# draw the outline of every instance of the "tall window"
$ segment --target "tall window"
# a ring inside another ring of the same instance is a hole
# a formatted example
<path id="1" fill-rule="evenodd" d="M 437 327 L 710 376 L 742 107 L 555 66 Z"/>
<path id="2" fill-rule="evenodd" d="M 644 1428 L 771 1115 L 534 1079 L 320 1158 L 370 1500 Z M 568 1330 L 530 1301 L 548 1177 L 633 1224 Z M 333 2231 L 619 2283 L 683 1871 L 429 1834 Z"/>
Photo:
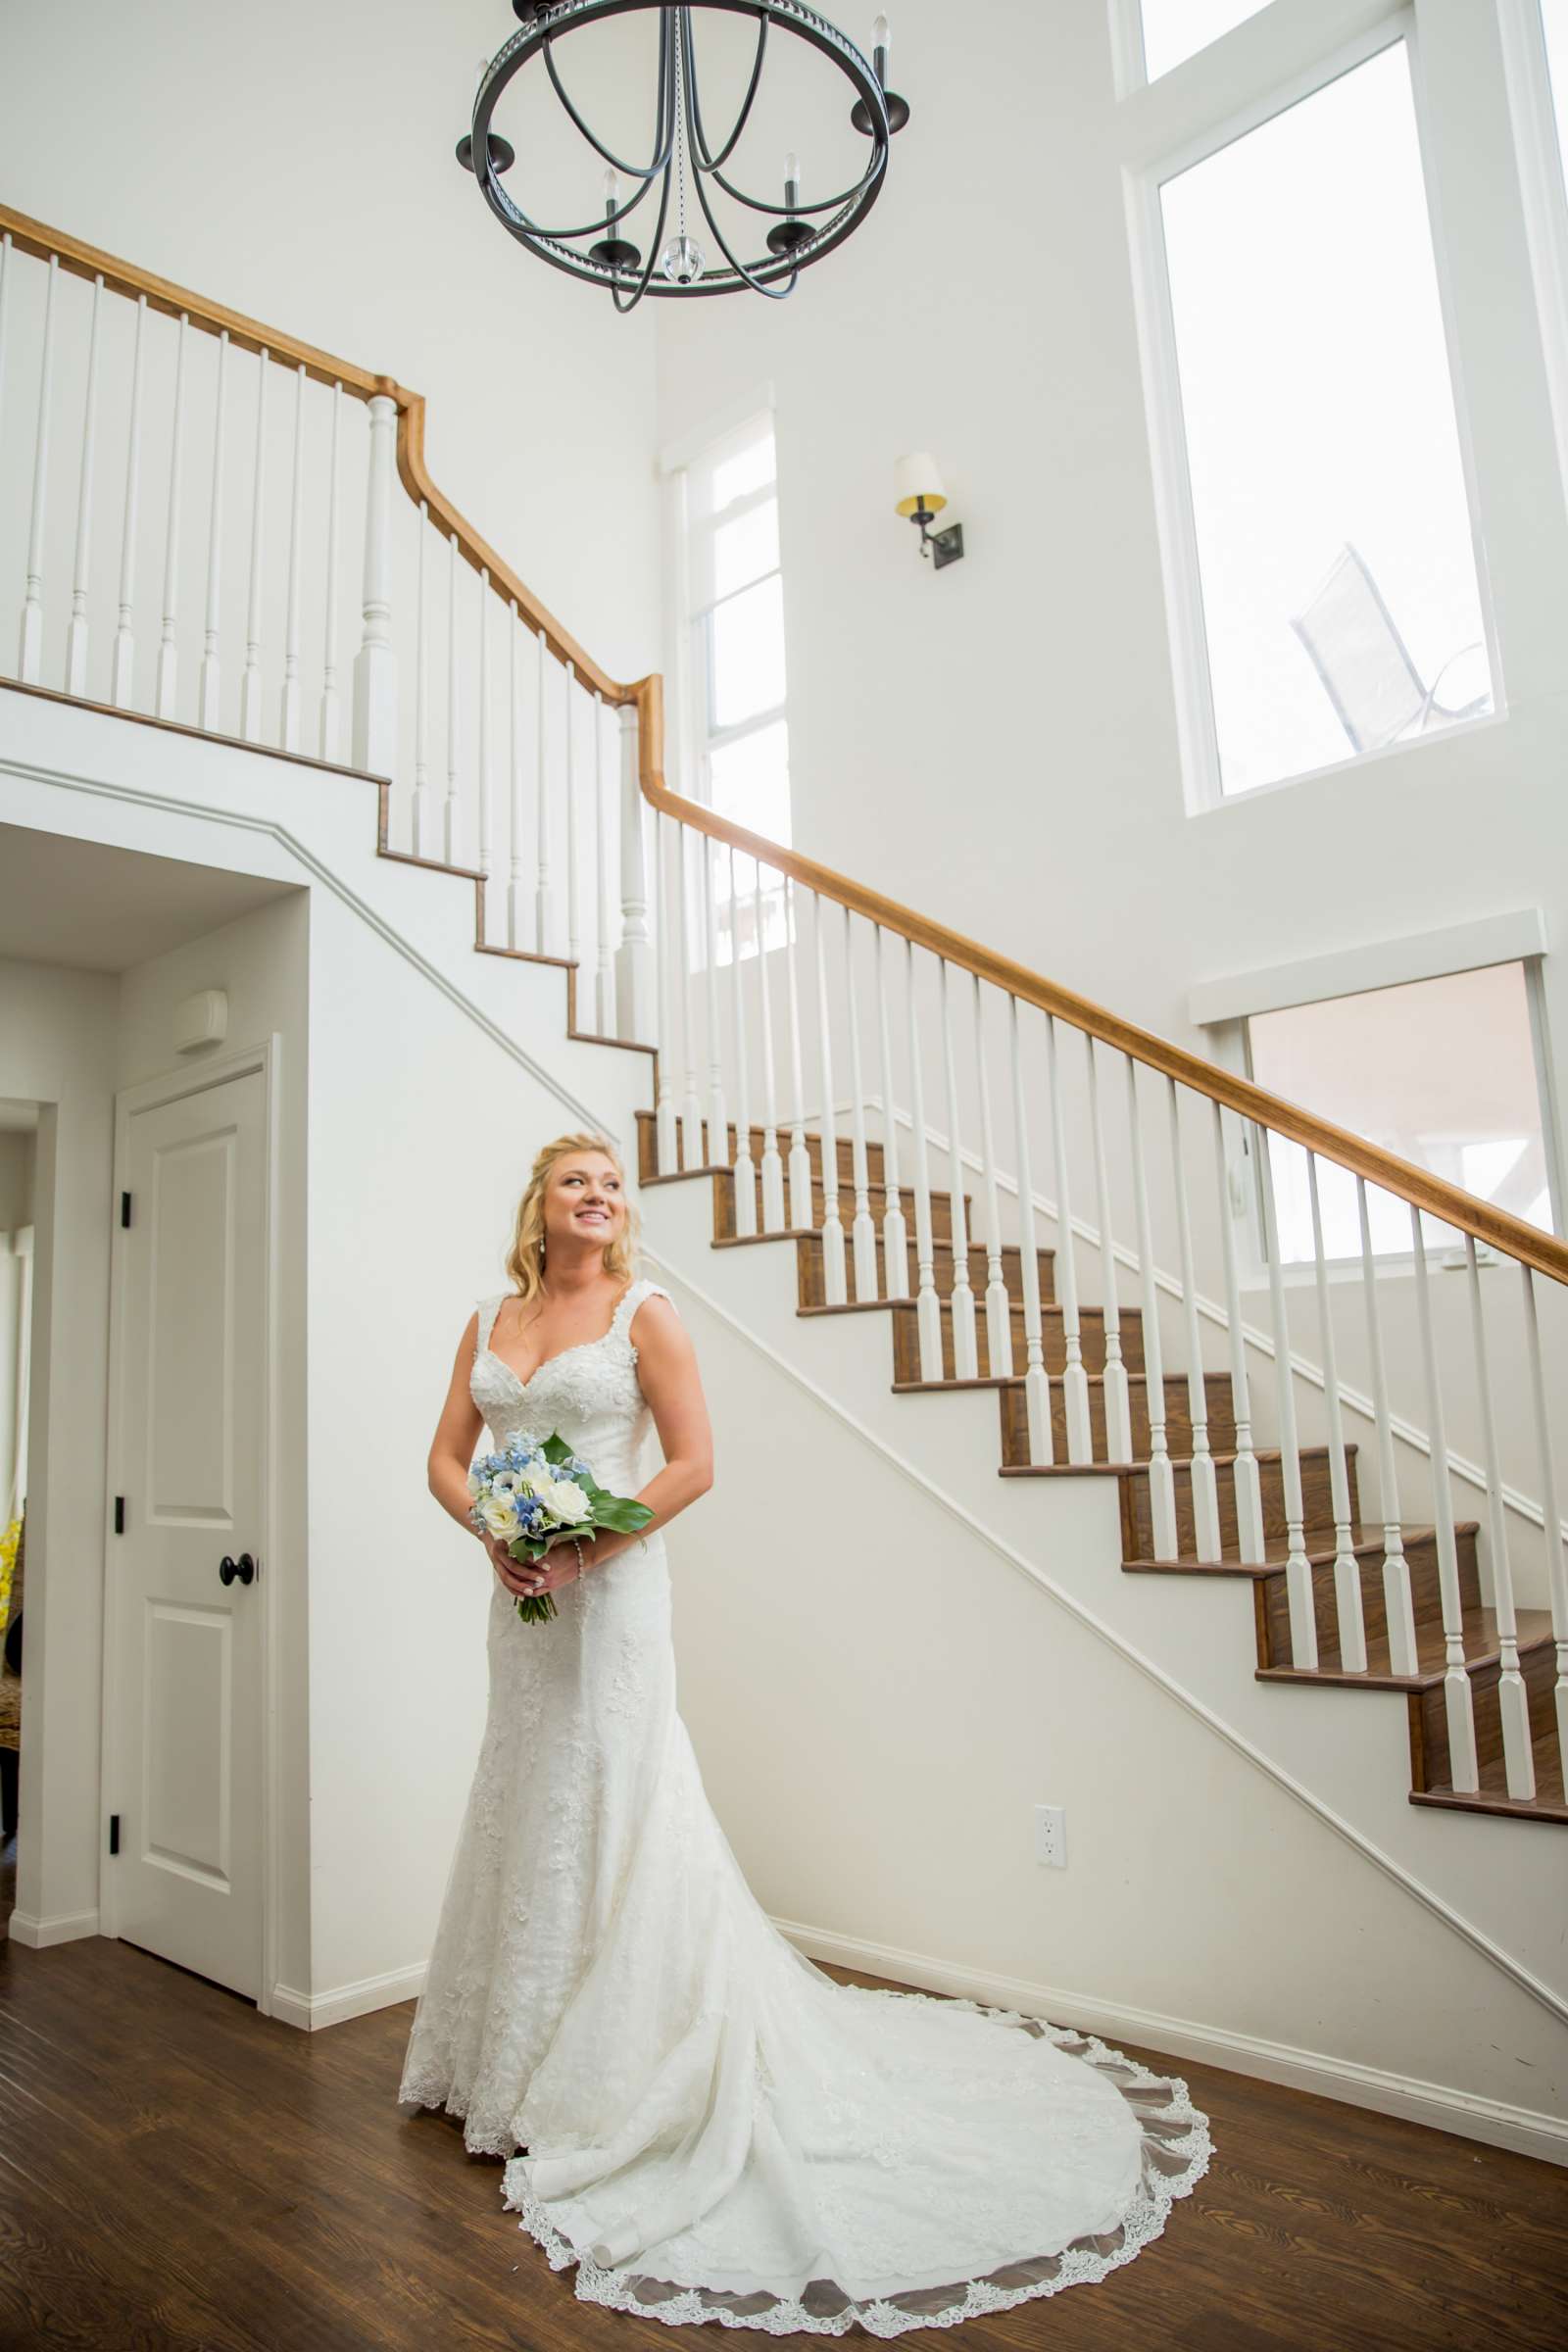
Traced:
<path id="1" fill-rule="evenodd" d="M 1552 1231 L 1548 1138 L 1539 1074 L 1539 973 L 1516 961 L 1253 1015 L 1247 1023 L 1250 1073 L 1262 1085 L 1533 1225 Z M 1269 1147 L 1282 1265 L 1314 1259 L 1305 1152 L 1275 1136 Z M 1358 1259 L 1361 1249 L 1355 1180 L 1348 1171 L 1318 1158 L 1319 1202 L 1326 1259 Z M 1368 1223 L 1375 1255 L 1405 1255 L 1412 1250 L 1409 1210 L 1403 1201 L 1369 1184 Z M 1423 1247 L 1440 1250 L 1459 1247 L 1463 1238 L 1448 1224 L 1421 1211 Z"/>
<path id="2" fill-rule="evenodd" d="M 1154 303 L 1152 384 L 1167 486 L 1167 552 L 1194 801 L 1247 791 L 1423 737 L 1493 710 L 1493 682 L 1427 203 L 1406 38 L 1386 39 L 1381 50 L 1334 68 L 1310 94 L 1243 131 L 1217 127 L 1200 158 L 1161 175 L 1150 234 L 1167 277 L 1168 307 Z"/>
<path id="3" fill-rule="evenodd" d="M 690 738 L 685 757 L 689 790 L 719 813 L 784 847 L 791 844 L 788 734 L 776 456 L 771 414 L 764 411 L 713 441 L 676 473 L 674 487 L 686 629 L 681 657 L 683 716 Z M 728 846 L 712 846 L 712 891 L 719 960 L 750 951 L 757 937 L 757 868 L 751 858 L 734 858 L 738 906 L 730 906 Z M 761 867 L 761 933 L 769 947 L 785 939 L 783 878 Z"/>

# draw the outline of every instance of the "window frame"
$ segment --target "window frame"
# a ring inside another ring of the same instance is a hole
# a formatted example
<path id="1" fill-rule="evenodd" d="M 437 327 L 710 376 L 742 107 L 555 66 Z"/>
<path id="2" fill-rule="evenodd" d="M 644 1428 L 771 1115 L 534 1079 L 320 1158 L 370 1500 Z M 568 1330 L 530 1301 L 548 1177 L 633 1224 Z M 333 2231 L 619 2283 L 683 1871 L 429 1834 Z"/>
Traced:
<path id="1" fill-rule="evenodd" d="M 712 724 L 711 617 L 721 605 L 768 580 L 784 578 L 784 539 L 776 412 L 770 383 L 731 406 L 663 453 L 660 467 L 665 479 L 667 668 L 674 684 L 673 740 L 666 748 L 683 796 L 712 808 L 711 755 L 780 722 L 789 727 L 787 645 L 784 699 L 724 727 Z M 772 499 L 779 505 L 778 557 L 773 568 L 701 606 L 693 593 L 695 534 L 711 532 Z M 771 482 L 748 492 L 693 523 L 689 481 L 694 470 L 717 463 L 728 446 L 742 446 L 748 430 L 765 424 L 773 445 L 774 468 Z M 788 935 L 790 898 L 782 880 L 763 889 L 764 943 L 775 945 L 774 908 L 778 910 L 780 933 Z M 713 895 L 716 961 L 731 961 L 728 895 Z M 707 963 L 706 945 L 699 936 L 692 946 L 687 967 L 694 971 Z M 741 948 L 743 957 L 756 952 L 755 941 Z"/>
<path id="2" fill-rule="evenodd" d="M 1188 816 L 1207 815 L 1281 791 L 1409 757 L 1507 722 L 1508 699 L 1491 574 L 1484 544 L 1481 492 L 1432 147 L 1430 112 L 1418 21 L 1422 0 L 1369 6 L 1344 0 L 1275 0 L 1158 79 L 1126 89 L 1120 106 L 1122 177 L 1171 666 L 1184 806 Z M 1164 185 L 1401 42 L 1405 49 L 1483 631 L 1491 677 L 1493 709 L 1425 736 L 1395 742 L 1227 793 L 1223 786 L 1161 195 Z M 1136 13 L 1136 58 L 1142 60 L 1141 0 L 1112 0 L 1121 63 L 1127 65 L 1127 10 Z"/>
<path id="3" fill-rule="evenodd" d="M 1275 1012 L 1507 964 L 1519 964 L 1523 978 L 1551 1222 L 1547 1230 L 1560 1238 L 1568 1229 L 1568 1194 L 1550 1043 L 1544 940 L 1521 937 L 1500 953 L 1452 956 L 1441 961 L 1420 954 L 1421 940 L 1380 943 L 1381 970 L 1367 970 L 1359 951 L 1320 959 L 1320 976 L 1311 981 L 1299 965 L 1300 982 L 1287 991 L 1270 990 L 1266 970 L 1244 976 L 1258 983 L 1254 1002 L 1242 1010 L 1240 998 L 1206 1021 L 1216 1059 L 1256 1083 L 1251 1051 L 1251 1019 Z M 1261 1164 L 1242 1120 L 1223 1121 L 1226 1190 L 1236 1216 L 1240 1285 L 1244 1290 L 1264 1288 L 1269 1278 Z M 1377 1278 L 1413 1276 L 1414 1245 L 1407 1250 L 1373 1252 L 1373 1270 Z M 1324 1255 L 1329 1280 L 1361 1280 L 1363 1263 L 1358 1252 L 1343 1257 Z M 1282 1260 L 1280 1271 L 1285 1285 L 1315 1282 L 1313 1259 Z M 1444 1266 L 1464 1264 L 1464 1250 L 1449 1244 L 1429 1254 L 1429 1262 Z M 1496 1251 L 1478 1242 L 1478 1263 L 1498 1263 Z M 1347 969 L 1336 977 L 1331 966 L 1342 959 Z"/>

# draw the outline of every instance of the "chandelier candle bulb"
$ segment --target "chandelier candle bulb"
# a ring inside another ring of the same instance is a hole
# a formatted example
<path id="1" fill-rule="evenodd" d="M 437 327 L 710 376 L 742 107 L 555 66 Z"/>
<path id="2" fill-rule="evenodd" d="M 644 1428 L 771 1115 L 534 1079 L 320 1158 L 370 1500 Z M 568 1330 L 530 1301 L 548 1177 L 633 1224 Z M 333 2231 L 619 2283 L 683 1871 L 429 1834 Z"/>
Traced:
<path id="1" fill-rule="evenodd" d="M 891 29 L 889 18 L 885 13 L 879 13 L 875 20 L 873 27 L 873 60 L 878 79 L 886 88 L 891 48 Z"/>
<path id="2" fill-rule="evenodd" d="M 785 204 L 793 215 L 798 209 L 800 202 L 801 173 L 799 156 L 791 150 L 784 158 Z"/>

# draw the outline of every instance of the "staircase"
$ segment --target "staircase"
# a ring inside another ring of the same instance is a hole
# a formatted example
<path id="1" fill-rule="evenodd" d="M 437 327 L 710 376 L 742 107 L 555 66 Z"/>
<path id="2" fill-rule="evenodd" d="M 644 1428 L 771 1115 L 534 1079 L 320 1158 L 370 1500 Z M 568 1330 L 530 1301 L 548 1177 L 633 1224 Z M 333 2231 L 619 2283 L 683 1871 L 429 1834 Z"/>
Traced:
<path id="1" fill-rule="evenodd" d="M 1479 1787 L 1467 1791 L 1452 1785 L 1444 1694 L 1446 1659 L 1436 1528 L 1414 1523 L 1400 1525 L 1415 1625 L 1416 1671 L 1399 1673 L 1392 1666 L 1384 1586 L 1387 1529 L 1360 1522 L 1356 1484 L 1357 1446 L 1343 1446 L 1367 1649 L 1366 1667 L 1351 1672 L 1341 1661 L 1334 1583 L 1337 1543 L 1327 1446 L 1298 1449 L 1319 1656 L 1311 1668 L 1292 1664 L 1287 1567 L 1289 1549 L 1280 1448 L 1257 1450 L 1266 1550 L 1259 1562 L 1241 1559 L 1234 1480 L 1236 1436 L 1228 1379 L 1204 1374 L 1223 1542 L 1217 1558 L 1199 1557 L 1193 1512 L 1189 1383 L 1185 1372 L 1164 1375 L 1166 1430 L 1175 1479 L 1179 1554 L 1164 1561 L 1152 1556 L 1149 1412 L 1140 1311 L 1122 1309 L 1120 1331 L 1132 1411 L 1133 1453 L 1124 1463 L 1105 1459 L 1103 1314 L 1081 1315 L 1096 1454 L 1094 1463 L 1029 1461 L 1022 1377 L 990 1370 L 981 1330 L 982 1370 L 968 1379 L 955 1373 L 951 1299 L 954 1272 L 952 1194 L 931 1193 L 937 1286 L 943 1306 L 942 1377 L 921 1378 L 914 1302 L 880 1294 L 830 1303 L 824 1296 L 821 1232 L 736 1233 L 735 1127 L 728 1127 L 729 1160 L 659 1168 L 655 1113 L 638 1117 L 639 1182 L 648 1187 L 706 1179 L 710 1184 L 713 1249 L 794 1246 L 800 1316 L 883 1313 L 888 1317 L 890 1386 L 897 1395 L 991 1388 L 999 1399 L 998 1475 L 1007 1478 L 1113 1477 L 1118 1487 L 1125 1574 L 1233 1578 L 1249 1585 L 1260 1681 L 1406 1693 L 1412 1803 L 1568 1824 L 1553 1710 L 1557 1651 L 1548 1609 L 1517 1609 L 1518 1661 L 1528 1689 L 1535 1794 L 1522 1800 L 1507 1794 L 1498 1695 L 1501 1653 L 1497 1613 L 1483 1605 L 1477 1556 L 1479 1521 L 1456 1521 L 1465 1670 L 1473 1693 Z M 1036 1253 L 1047 1370 L 1059 1377 L 1067 1363 L 1061 1307 L 1054 1301 L 1052 1250 Z M 1025 1315 L 1019 1250 L 1002 1250 L 1015 1345 L 1021 1348 Z M 804 1131 L 812 1162 L 812 1212 L 819 1225 L 824 1204 L 820 1132 Z M 967 1252 L 971 1287 L 984 1292 L 987 1251 L 975 1243 Z M 1064 1402 L 1054 1391 L 1054 1442 L 1060 1456 L 1068 1451 Z M 853 1184 L 853 1146 L 837 1142 L 840 1187 Z M 885 1182 L 881 1146 L 867 1145 L 870 1183 Z M 752 1157 L 760 1161 L 765 1131 L 753 1126 Z"/>
<path id="2" fill-rule="evenodd" d="M 1568 1339 L 1568 1246 L 869 889 L 665 789 L 660 679 L 621 685 L 597 666 L 427 477 L 419 397 L 0 206 L 0 268 L 42 273 L 6 364 L 33 364 L 38 432 L 0 453 L 26 469 L 27 547 L 0 549 L 23 590 L 17 673 L 1 693 L 64 698 L 139 721 L 335 763 L 345 707 L 336 649 L 356 629 L 351 765 L 378 782 L 379 857 L 473 885 L 475 953 L 563 970 L 568 1038 L 648 1057 L 656 1106 L 638 1115 L 637 1165 L 643 1186 L 709 1182 L 714 1250 L 793 1245 L 800 1317 L 886 1314 L 894 1394 L 996 1391 L 999 1478 L 1052 1481 L 1114 1479 L 1127 1576 L 1234 1579 L 1249 1587 L 1260 1680 L 1406 1694 L 1411 1803 L 1483 1817 L 1568 1823 L 1568 1582 L 1556 1478 L 1551 1348 Z M 97 329 L 102 305 L 136 332 L 227 340 L 205 450 L 245 468 L 254 518 L 248 551 L 221 544 L 222 502 L 180 498 L 201 386 L 175 400 L 172 435 L 110 409 L 123 388 Z M 1305 1152 L 1316 1242 L 1311 1276 L 1317 1330 L 1309 1361 L 1296 1343 L 1275 1222 L 1270 1148 Z M 1340 1379 L 1356 1290 L 1329 1280 L 1316 1200 L 1320 1161 L 1353 1177 L 1361 1217 L 1366 1390 Z M 144 528 L 190 535 L 183 576 L 206 581 L 206 629 L 168 554 L 155 677 L 148 677 L 149 601 L 130 598 L 138 466 Z M 1406 1205 L 1416 1336 L 1390 1327 L 1366 1211 L 1369 1186 Z M 87 545 L 124 522 L 118 621 L 95 612 Z M 304 695 L 301 587 L 319 558 L 319 694 Z M 391 552 L 394 500 L 414 501 L 420 554 L 412 610 Z M 1266 1336 L 1246 1321 L 1239 1251 L 1253 1230 L 1270 1297 Z M 241 358 L 256 360 L 255 433 L 218 430 Z M 1445 1228 L 1459 1250 L 1469 1328 L 1428 1259 Z M 1492 1395 L 1499 1366 L 1522 1384 L 1506 1467 Z M 261 519 L 285 471 L 295 494 L 269 571 Z M 786 908 L 785 940 L 762 953 L 762 869 Z M 337 461 L 339 410 L 359 404 L 368 430 L 347 466 Z M 63 447 L 78 457 L 78 512 L 48 496 Z M 250 594 L 238 626 L 217 585 L 245 557 Z M 267 438 L 265 377 L 281 366 L 295 382 Z M 439 664 L 425 552 L 448 579 Z M 1272 1431 L 1253 1362 L 1264 1343 L 1273 1359 Z M 1430 1507 L 1406 1514 L 1412 1464 L 1430 1480 Z M 336 561 L 344 528 L 359 523 L 364 567 Z M 125 450 L 124 472 L 91 461 L 95 435 Z M 1455 1486 L 1483 1494 L 1483 1519 L 1456 1511 Z M 263 683 L 280 648 L 282 688 L 272 707 Z M 926 1091 L 946 1114 L 945 1140 L 926 1121 Z M 948 1189 L 931 1183 L 930 1158 L 947 1153 Z M 1528 1484 L 1514 1442 L 1534 1432 Z"/>

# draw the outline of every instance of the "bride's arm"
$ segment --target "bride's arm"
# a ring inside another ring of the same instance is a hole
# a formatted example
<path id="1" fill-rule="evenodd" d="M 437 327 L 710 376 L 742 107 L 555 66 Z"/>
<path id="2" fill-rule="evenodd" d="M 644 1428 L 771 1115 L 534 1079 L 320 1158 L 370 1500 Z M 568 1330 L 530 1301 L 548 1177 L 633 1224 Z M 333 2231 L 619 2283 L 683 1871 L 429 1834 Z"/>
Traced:
<path id="1" fill-rule="evenodd" d="M 483 1418 L 472 1398 L 469 1382 L 477 1341 L 478 1312 L 469 1316 L 458 1348 L 448 1392 L 426 1462 L 429 1491 L 454 1519 L 482 1542 L 496 1571 L 511 1592 L 520 1592 L 523 1589 L 518 1565 L 496 1540 L 474 1527 L 468 1515 L 470 1500 L 466 1479 Z"/>
<path id="2" fill-rule="evenodd" d="M 662 1527 L 710 1488 L 713 1482 L 712 1435 L 695 1348 L 683 1322 L 669 1300 L 654 1293 L 641 1302 L 633 1317 L 640 1385 L 648 1400 L 665 1459 L 663 1466 L 634 1496 L 656 1514 L 635 1536 L 605 1531 L 583 1547 L 585 1562 L 596 1568 Z"/>

